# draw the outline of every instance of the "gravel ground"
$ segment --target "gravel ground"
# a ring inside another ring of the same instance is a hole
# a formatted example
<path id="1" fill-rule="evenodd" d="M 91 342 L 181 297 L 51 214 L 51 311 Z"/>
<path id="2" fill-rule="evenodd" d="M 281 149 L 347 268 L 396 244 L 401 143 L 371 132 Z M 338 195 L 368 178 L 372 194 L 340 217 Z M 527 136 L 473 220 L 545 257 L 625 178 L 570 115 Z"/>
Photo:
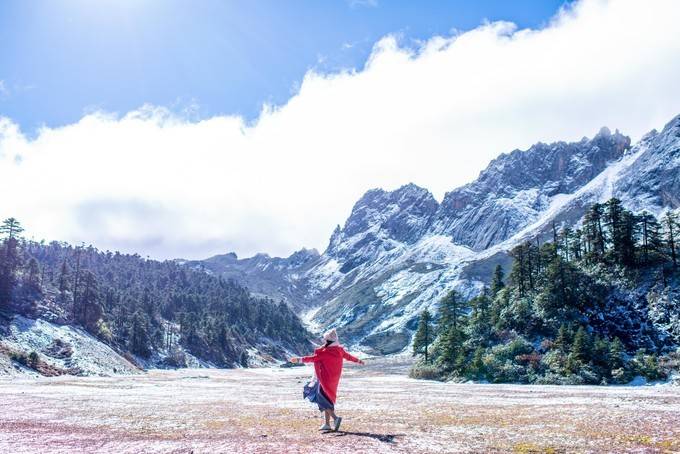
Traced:
<path id="1" fill-rule="evenodd" d="M 340 387 L 337 412 L 345 418 L 340 432 L 319 433 L 320 416 L 311 404 L 301 399 L 301 387 L 311 374 L 311 368 L 271 369 L 153 371 L 139 376 L 97 377 L 64 377 L 33 379 L 4 378 L 0 380 L 0 453 L 42 452 L 68 453 L 83 452 L 132 453 L 158 452 L 199 453 L 286 453 L 405 452 L 410 453 L 463 452 L 680 452 L 680 388 L 668 386 L 630 387 L 569 387 L 502 385 L 452 384 L 407 379 L 400 364 L 378 361 L 367 367 L 347 365 Z"/>

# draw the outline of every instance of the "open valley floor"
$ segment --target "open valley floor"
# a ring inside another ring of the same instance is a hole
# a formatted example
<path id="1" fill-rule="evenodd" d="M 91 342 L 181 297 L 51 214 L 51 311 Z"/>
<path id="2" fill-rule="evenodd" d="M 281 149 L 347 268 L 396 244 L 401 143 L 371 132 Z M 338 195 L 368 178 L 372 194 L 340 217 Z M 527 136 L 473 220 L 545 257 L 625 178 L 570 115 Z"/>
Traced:
<path id="1" fill-rule="evenodd" d="M 321 418 L 312 405 L 302 399 L 302 386 L 311 376 L 311 367 L 224 370 L 202 369 L 171 371 L 151 371 L 143 375 L 110 377 L 69 377 L 0 380 L 0 452 L 13 453 L 36 452 L 68 453 L 79 452 L 132 453 L 156 452 L 199 453 L 298 453 L 395 452 L 680 452 L 680 388 L 668 385 L 628 387 L 490 385 L 484 384 L 457 384 L 407 379 L 404 365 L 380 359 L 364 368 L 352 365 L 347 366 L 340 387 L 337 411 L 344 419 L 340 432 L 319 433 Z"/>

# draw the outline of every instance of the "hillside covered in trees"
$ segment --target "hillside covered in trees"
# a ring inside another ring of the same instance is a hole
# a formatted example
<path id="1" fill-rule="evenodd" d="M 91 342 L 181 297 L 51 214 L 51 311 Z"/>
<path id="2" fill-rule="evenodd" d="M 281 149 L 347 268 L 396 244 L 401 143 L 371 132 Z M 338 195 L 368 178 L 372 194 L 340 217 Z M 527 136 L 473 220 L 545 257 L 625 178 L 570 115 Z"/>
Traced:
<path id="1" fill-rule="evenodd" d="M 57 325 L 69 325 L 84 330 L 134 363 L 145 366 L 185 367 L 189 358 L 195 363 L 226 367 L 249 366 L 252 354 L 261 359 L 283 359 L 288 352 L 302 352 L 308 348 L 308 333 L 294 313 L 283 303 L 252 297 L 246 289 L 230 281 L 168 261 L 162 262 L 116 252 L 103 252 L 91 247 L 78 247 L 56 242 L 45 244 L 26 240 L 21 237 L 22 226 L 14 219 L 7 219 L 0 228 L 0 348 L 4 337 L 8 335 L 10 321 L 16 316 L 45 320 Z M 42 352 L 16 352 L 4 348 L 4 352 L 20 363 L 40 370 Z M 68 345 L 59 345 L 57 350 L 68 351 Z"/>
<path id="2" fill-rule="evenodd" d="M 411 372 L 413 376 L 421 378 L 487 380 L 493 382 L 576 384 L 626 383 L 638 375 L 650 380 L 665 379 L 680 363 L 680 250 L 678 243 L 680 229 L 676 215 L 669 211 L 660 219 L 646 212 L 635 214 L 625 209 L 617 198 L 604 203 L 592 205 L 578 228 L 553 229 L 553 241 L 542 244 L 527 241 L 510 251 L 514 261 L 507 283 L 500 264 L 496 269 L 491 285 L 470 301 L 464 301 L 453 291 L 440 302 L 437 315 L 422 312 L 412 351 L 421 358 Z"/>

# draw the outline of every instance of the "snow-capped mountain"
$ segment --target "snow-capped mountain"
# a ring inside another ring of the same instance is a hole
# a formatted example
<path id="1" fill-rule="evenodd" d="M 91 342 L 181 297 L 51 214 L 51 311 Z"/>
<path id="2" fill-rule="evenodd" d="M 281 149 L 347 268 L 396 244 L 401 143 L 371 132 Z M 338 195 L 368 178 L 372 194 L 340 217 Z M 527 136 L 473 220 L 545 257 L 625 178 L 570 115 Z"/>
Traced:
<path id="1" fill-rule="evenodd" d="M 583 138 L 580 142 L 572 143 L 559 142 L 551 144 L 538 143 L 525 151 L 515 150 L 508 154 L 503 154 L 491 162 L 476 181 L 446 194 L 437 212 L 431 231 L 451 237 L 453 241 L 476 250 L 484 250 L 509 238 L 520 229 L 534 221 L 547 209 L 552 199 L 557 195 L 573 193 L 602 172 L 609 163 L 622 157 L 625 151 L 630 148 L 630 139 L 617 132 L 613 136 L 607 128 L 603 128 L 593 139 Z"/>
<path id="2" fill-rule="evenodd" d="M 572 225 L 579 221 L 590 204 L 617 196 L 629 209 L 656 213 L 680 207 L 680 119 L 678 115 L 661 132 L 651 131 L 632 147 L 628 137 L 603 127 L 593 138 L 570 143 L 537 144 L 525 151 L 516 150 L 494 159 L 474 182 L 449 192 L 439 204 L 426 189 L 410 184 L 393 191 L 375 189 L 367 192 L 355 205 L 343 227 L 338 226 L 331 236 L 328 248 L 321 256 L 304 250 L 284 260 L 261 255 L 239 261 L 232 255 L 214 257 L 194 265 L 233 277 L 258 292 L 285 299 L 297 309 L 309 308 L 306 318 L 313 327 L 323 328 L 331 326 L 340 328 L 346 342 L 373 352 L 388 353 L 400 351 L 408 345 L 418 314 L 422 309 L 436 305 L 443 294 L 453 288 L 468 296 L 478 292 L 488 280 L 497 262 L 509 267 L 508 250 L 523 240 L 547 237 L 554 221 L 559 225 Z"/>

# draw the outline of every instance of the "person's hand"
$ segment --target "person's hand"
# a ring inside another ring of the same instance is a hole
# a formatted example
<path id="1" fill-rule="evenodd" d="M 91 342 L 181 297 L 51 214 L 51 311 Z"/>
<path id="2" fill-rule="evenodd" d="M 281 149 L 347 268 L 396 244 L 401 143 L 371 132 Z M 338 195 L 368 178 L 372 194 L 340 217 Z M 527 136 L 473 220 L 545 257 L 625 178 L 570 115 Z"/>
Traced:
<path id="1" fill-rule="evenodd" d="M 289 362 L 295 364 L 299 362 L 299 358 L 295 357 L 293 357 L 289 359 Z"/>
<path id="2" fill-rule="evenodd" d="M 366 364 L 363 360 L 359 359 L 358 364 L 360 365 L 364 365 Z"/>

